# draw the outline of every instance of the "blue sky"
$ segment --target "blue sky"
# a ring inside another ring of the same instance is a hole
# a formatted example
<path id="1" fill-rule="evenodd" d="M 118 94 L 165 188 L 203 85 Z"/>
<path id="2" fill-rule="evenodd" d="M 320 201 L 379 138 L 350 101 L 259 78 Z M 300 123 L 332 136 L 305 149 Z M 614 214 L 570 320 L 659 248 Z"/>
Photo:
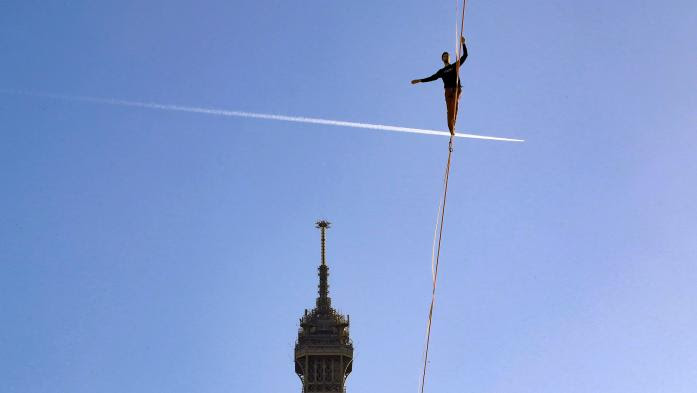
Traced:
<path id="1" fill-rule="evenodd" d="M 130 108 L 0 93 L 0 378 L 5 392 L 235 392 L 300 391 L 291 360 L 298 318 L 314 302 L 320 238 L 312 223 L 321 216 L 335 223 L 327 236 L 333 304 L 351 316 L 356 361 L 347 390 L 398 392 L 417 390 L 430 286 L 430 246 L 447 144 L 444 138 Z M 458 139 L 452 169 L 427 392 L 694 392 L 697 385 L 697 208 L 697 161 L 694 154 L 697 141 L 697 4 L 690 1 L 543 2 L 469 2 L 465 25 L 470 57 L 462 69 L 463 91 L 458 128 L 463 131 L 525 138 L 524 145 Z M 454 2 L 407 1 L 305 2 L 38 2 L 13 1 L 0 3 L 0 89 L 36 91 L 441 129 L 446 129 L 441 83 L 410 86 L 409 80 L 428 76 L 440 66 L 439 54 L 454 47 Z"/>

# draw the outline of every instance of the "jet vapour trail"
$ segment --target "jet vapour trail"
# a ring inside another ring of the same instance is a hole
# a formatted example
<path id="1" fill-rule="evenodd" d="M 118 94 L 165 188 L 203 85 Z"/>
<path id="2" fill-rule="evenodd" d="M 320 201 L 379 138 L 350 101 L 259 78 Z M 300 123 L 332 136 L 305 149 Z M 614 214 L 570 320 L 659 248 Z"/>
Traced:
<path id="1" fill-rule="evenodd" d="M 449 132 L 434 130 L 385 125 L 366 123 L 335 120 L 307 117 L 259 113 L 218 109 L 165 104 L 124 100 L 109 98 L 104 98 L 85 96 L 77 96 L 40 92 L 31 92 L 0 89 L 2 93 L 49 98 L 72 101 L 78 101 L 112 105 L 185 112 L 222 116 L 260 119 L 313 124 L 377 130 L 421 134 L 427 135 L 450 136 Z M 455 137 L 512 142 L 524 142 L 524 140 L 518 139 L 462 133 L 457 133 Z"/>

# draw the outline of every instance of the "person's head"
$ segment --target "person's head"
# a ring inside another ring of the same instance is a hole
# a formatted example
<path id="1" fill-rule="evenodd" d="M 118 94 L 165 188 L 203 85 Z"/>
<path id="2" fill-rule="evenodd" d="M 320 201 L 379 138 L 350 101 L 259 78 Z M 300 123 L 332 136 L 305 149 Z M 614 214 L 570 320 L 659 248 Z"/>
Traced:
<path id="1" fill-rule="evenodd" d="M 450 60 L 450 57 L 448 52 L 443 52 L 441 56 L 442 61 L 446 64 L 449 64 Z"/>

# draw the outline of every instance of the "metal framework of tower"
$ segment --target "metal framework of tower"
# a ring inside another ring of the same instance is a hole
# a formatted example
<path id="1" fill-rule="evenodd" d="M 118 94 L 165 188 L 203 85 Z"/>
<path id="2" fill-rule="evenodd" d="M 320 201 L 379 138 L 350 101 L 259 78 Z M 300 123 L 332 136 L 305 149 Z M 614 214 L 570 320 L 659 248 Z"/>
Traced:
<path id="1" fill-rule="evenodd" d="M 302 381 L 302 393 L 314 393 L 345 392 L 345 381 L 352 370 L 353 354 L 353 345 L 349 336 L 349 317 L 341 314 L 332 308 L 328 290 L 329 286 L 328 282 L 329 270 L 326 263 L 325 250 L 326 230 L 331 226 L 328 221 L 321 220 L 315 224 L 321 233 L 321 263 L 318 269 L 319 281 L 319 296 L 316 301 L 316 307 L 310 311 L 306 309 L 304 315 L 300 319 L 300 327 L 294 353 L 295 371 Z"/>

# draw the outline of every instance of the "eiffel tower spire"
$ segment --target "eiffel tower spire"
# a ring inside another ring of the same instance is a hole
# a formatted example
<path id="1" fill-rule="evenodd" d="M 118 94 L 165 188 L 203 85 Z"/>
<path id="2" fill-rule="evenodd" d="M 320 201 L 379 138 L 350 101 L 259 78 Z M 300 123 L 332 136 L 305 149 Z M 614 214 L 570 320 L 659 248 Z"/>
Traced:
<path id="1" fill-rule="evenodd" d="M 328 292 L 329 286 L 328 281 L 329 271 L 326 261 L 326 230 L 330 228 L 331 223 L 325 220 L 316 221 L 316 228 L 320 229 L 321 235 L 321 263 L 318 269 L 319 281 L 319 297 L 317 298 L 316 305 L 320 312 L 328 312 L 331 307 L 331 300 Z"/>
<path id="2" fill-rule="evenodd" d="M 302 382 L 302 393 L 345 393 L 345 385 L 346 379 L 352 370 L 353 356 L 353 345 L 349 336 L 349 317 L 341 314 L 332 308 L 328 292 L 328 267 L 326 263 L 326 231 L 330 226 L 329 221 L 321 220 L 316 222 L 316 228 L 320 229 L 321 237 L 321 263 L 318 269 L 319 281 L 319 296 L 316 302 L 316 307 L 310 311 L 306 310 L 300 320 L 300 326 L 294 352 L 295 364 L 295 370 Z"/>

